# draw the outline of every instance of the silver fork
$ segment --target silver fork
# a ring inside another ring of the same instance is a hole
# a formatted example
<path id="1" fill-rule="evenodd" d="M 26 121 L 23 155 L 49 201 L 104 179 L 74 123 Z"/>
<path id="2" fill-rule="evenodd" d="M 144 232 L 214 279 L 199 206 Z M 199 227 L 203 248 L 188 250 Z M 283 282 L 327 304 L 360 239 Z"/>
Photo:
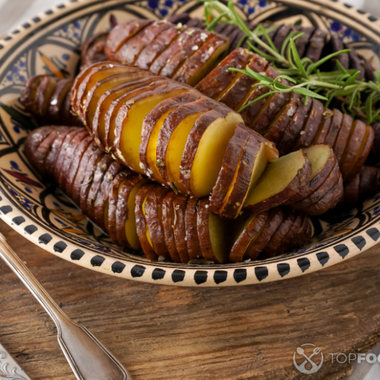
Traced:
<path id="1" fill-rule="evenodd" d="M 57 335 L 59 344 L 77 379 L 84 380 L 133 380 L 128 372 L 113 356 L 85 327 L 72 321 L 59 307 L 7 243 L 3 235 L 0 232 L 0 256 L 16 274 L 19 278 L 41 304 L 53 320 L 57 328 Z"/>

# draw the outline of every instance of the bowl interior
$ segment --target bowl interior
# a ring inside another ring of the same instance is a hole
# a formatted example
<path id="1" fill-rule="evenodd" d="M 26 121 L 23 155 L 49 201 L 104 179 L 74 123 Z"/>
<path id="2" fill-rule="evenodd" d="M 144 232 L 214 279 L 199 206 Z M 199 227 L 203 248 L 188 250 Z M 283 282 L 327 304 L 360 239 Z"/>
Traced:
<path id="1" fill-rule="evenodd" d="M 167 263 L 152 263 L 140 254 L 122 249 L 111 243 L 108 235 L 91 223 L 71 201 L 59 189 L 45 186 L 31 167 L 23 153 L 23 142 L 33 124 L 18 102 L 18 97 L 23 84 L 28 77 L 39 74 L 53 74 L 59 77 L 73 77 L 78 70 L 81 44 L 92 34 L 110 29 L 111 14 L 119 22 L 133 17 L 146 18 L 161 18 L 173 13 L 189 12 L 195 15 L 201 15 L 201 9 L 198 3 L 178 1 L 147 1 L 128 3 L 124 1 L 114 1 L 106 6 L 98 0 L 71 3 L 47 12 L 26 23 L 11 34 L 0 44 L 0 177 L 0 211 L 4 220 L 25 235 L 30 240 L 57 255 L 89 268 L 137 280 L 182 285 L 222 286 L 275 280 L 298 275 L 330 265 L 352 256 L 374 244 L 380 235 L 377 226 L 380 218 L 379 195 L 375 196 L 354 209 L 338 214 L 332 213 L 322 218 L 313 218 L 314 236 L 310 244 L 302 250 L 268 260 L 235 264 L 202 266 Z M 335 18 L 313 12 L 312 2 L 304 1 L 302 6 L 296 6 L 289 0 L 280 3 L 258 1 L 249 3 L 241 1 L 237 3 L 246 19 L 259 21 L 269 18 L 278 23 L 299 23 L 318 26 L 331 34 L 338 34 L 343 40 L 369 58 L 375 66 L 379 67 L 379 32 L 374 36 L 373 29 L 380 30 L 377 20 L 363 22 L 363 13 L 351 10 L 349 25 L 343 24 L 343 11 L 348 12 L 342 3 L 334 3 Z"/>

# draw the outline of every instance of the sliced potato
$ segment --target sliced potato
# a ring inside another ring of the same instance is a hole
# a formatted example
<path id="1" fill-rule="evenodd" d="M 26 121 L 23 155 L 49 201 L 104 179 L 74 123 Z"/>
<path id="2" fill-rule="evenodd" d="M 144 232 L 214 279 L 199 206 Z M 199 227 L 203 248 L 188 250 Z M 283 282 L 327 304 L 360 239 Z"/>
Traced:
<path id="1" fill-rule="evenodd" d="M 137 173 L 142 173 L 145 171 L 140 167 L 139 150 L 141 139 L 141 133 L 143 121 L 146 115 L 157 105 L 164 100 L 177 95 L 183 93 L 184 89 L 183 85 L 173 82 L 169 82 L 150 90 L 146 91 L 129 99 L 118 111 L 115 122 L 115 139 L 113 142 L 113 151 L 116 157 L 124 164 L 128 166 Z"/>
<path id="2" fill-rule="evenodd" d="M 136 219 L 136 227 L 137 235 L 143 251 L 147 258 L 151 260 L 156 260 L 157 256 L 153 248 L 153 245 L 151 241 L 149 229 L 145 217 L 145 206 L 147 198 L 150 192 L 155 188 L 155 184 L 146 184 L 139 189 L 136 195 L 135 215 Z"/>
<path id="3" fill-rule="evenodd" d="M 186 60 L 185 64 L 177 71 L 173 77 L 174 80 L 194 86 L 198 83 L 214 68 L 227 52 L 229 47 L 229 40 L 227 37 L 220 35 L 214 35 L 210 40 L 205 32 L 205 44 L 200 48 L 190 58 Z"/>
<path id="4" fill-rule="evenodd" d="M 161 186 L 157 185 L 152 191 L 150 191 L 146 199 L 144 208 L 143 209 L 146 222 L 147 226 L 147 231 L 150 241 L 155 252 L 158 258 L 163 258 L 170 261 L 170 256 L 167 248 L 165 242 L 163 230 L 162 219 L 162 203 L 163 199 L 170 190 Z"/>
<path id="5" fill-rule="evenodd" d="M 333 169 L 337 162 L 333 151 L 328 145 L 324 144 L 319 144 L 303 149 L 304 152 L 311 165 L 312 171 L 310 182 L 308 187 L 307 185 L 296 194 L 285 202 L 285 205 L 291 205 L 294 203 L 298 202 L 307 197 L 314 191 L 319 188 L 324 181 L 330 176 Z"/>
<path id="6" fill-rule="evenodd" d="M 300 150 L 279 158 L 268 164 L 263 174 L 258 181 L 249 194 L 245 202 L 244 207 L 252 212 L 258 212 L 272 208 L 283 203 L 293 196 L 309 183 L 312 170 L 310 164 L 302 150 Z"/>
<path id="7" fill-rule="evenodd" d="M 197 260 L 203 258 L 200 244 L 197 231 L 197 220 L 198 200 L 195 198 L 189 198 L 186 208 L 185 215 L 185 225 L 186 235 L 185 239 L 186 241 L 189 258 L 191 260 Z"/>
<path id="8" fill-rule="evenodd" d="M 173 198 L 172 207 L 174 219 L 173 220 L 173 232 L 176 249 L 182 263 L 189 263 L 189 256 L 187 247 L 187 243 L 185 238 L 186 234 L 185 225 L 185 214 L 187 202 L 190 197 L 180 194 L 178 194 Z"/>
<path id="9" fill-rule="evenodd" d="M 240 262 L 244 260 L 247 251 L 249 247 L 260 235 L 269 217 L 269 211 L 265 211 L 258 214 L 252 214 L 246 213 L 241 216 L 234 222 L 233 227 L 233 231 L 232 235 L 233 239 L 233 245 L 229 254 L 230 261 L 235 262 Z"/>
<path id="10" fill-rule="evenodd" d="M 228 143 L 234 132 L 237 124 L 242 122 L 241 116 L 235 112 L 231 112 L 225 117 L 219 118 L 209 125 L 201 137 L 190 171 L 190 186 L 191 192 L 196 198 L 201 198 L 209 195 L 215 185 L 222 162 Z"/>
<path id="11" fill-rule="evenodd" d="M 190 91 L 168 99 L 160 103 L 150 111 L 146 117 L 144 118 L 141 135 L 141 141 L 139 149 L 140 162 L 140 166 L 144 168 L 145 174 L 152 178 L 156 181 L 162 183 L 166 183 L 162 177 L 157 166 L 157 145 L 160 132 L 166 119 L 171 112 L 183 104 L 197 100 L 200 96 L 199 92 Z"/>
<path id="12" fill-rule="evenodd" d="M 238 75 L 238 73 L 234 71 L 230 71 L 229 68 L 234 67 L 232 68 L 244 69 L 249 57 L 249 53 L 247 49 L 238 48 L 234 50 L 224 59 L 206 76 L 196 85 L 196 89 L 208 97 L 215 99 L 227 89 Z"/>
<path id="13" fill-rule="evenodd" d="M 117 53 L 124 44 L 143 29 L 153 23 L 153 20 L 143 19 L 131 19 L 119 24 L 112 29 L 108 36 L 107 42 L 105 48 L 105 52 L 109 60 L 117 60 Z"/>
<path id="14" fill-rule="evenodd" d="M 209 203 L 207 199 L 201 199 L 198 201 L 197 222 L 197 232 L 203 258 L 208 261 L 213 261 L 216 263 L 223 263 L 227 261 L 231 245 L 229 230 L 229 222 L 220 218 L 209 211 Z"/>
<path id="15" fill-rule="evenodd" d="M 270 210 L 270 216 L 267 220 L 260 233 L 258 237 L 254 239 L 250 244 L 246 252 L 245 256 L 247 259 L 256 260 L 263 251 L 283 221 L 284 217 L 284 213 L 281 207 L 278 207 Z"/>
<path id="16" fill-rule="evenodd" d="M 172 206 L 174 197 L 176 196 L 175 193 L 170 191 L 166 195 L 163 199 L 162 204 L 162 221 L 165 243 L 171 258 L 173 262 L 180 263 L 181 261 L 180 257 L 179 257 L 175 243 L 173 227 L 174 223 L 174 211 Z"/>
<path id="17" fill-rule="evenodd" d="M 336 158 L 339 164 L 340 164 L 341 161 L 346 149 L 346 147 L 352 136 L 351 133 L 353 133 L 356 124 L 353 121 L 352 117 L 344 113 L 343 117 L 342 124 L 335 143 L 334 147 L 333 147 Z"/>
<path id="18" fill-rule="evenodd" d="M 187 138 L 196 121 L 202 114 L 216 106 L 215 101 L 205 97 L 201 97 L 193 102 L 185 103 L 169 113 L 164 121 L 161 129 L 160 129 L 156 147 L 156 164 L 161 175 L 165 180 L 167 185 L 179 190 L 180 192 L 185 193 L 185 189 L 179 181 L 181 161 Z"/>

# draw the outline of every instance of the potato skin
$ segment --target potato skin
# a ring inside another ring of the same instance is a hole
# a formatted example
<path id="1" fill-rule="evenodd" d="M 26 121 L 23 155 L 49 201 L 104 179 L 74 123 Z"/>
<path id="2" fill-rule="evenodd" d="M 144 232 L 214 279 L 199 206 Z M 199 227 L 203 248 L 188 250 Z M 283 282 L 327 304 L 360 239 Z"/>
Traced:
<path id="1" fill-rule="evenodd" d="M 182 263 L 188 263 L 190 259 L 189 257 L 186 240 L 183 238 L 186 236 L 185 225 L 185 214 L 186 206 L 188 201 L 188 197 L 182 194 L 178 194 L 177 196 L 173 198 L 172 207 L 173 212 L 174 216 L 173 227 L 173 232 L 176 249 L 180 258 Z"/>
<path id="2" fill-rule="evenodd" d="M 40 75 L 28 78 L 20 94 L 19 100 L 27 112 L 30 113 L 39 125 L 45 125 L 84 126 L 80 120 L 72 111 L 70 101 L 70 91 L 73 84 L 73 80 L 56 78 L 50 75 Z M 50 91 L 45 91 L 50 83 Z M 44 86 L 42 90 L 40 86 Z"/>
<path id="3" fill-rule="evenodd" d="M 247 128 L 242 124 L 238 124 L 232 137 L 229 142 L 222 162 L 222 166 L 215 185 L 212 192 L 210 200 L 210 211 L 214 213 L 218 214 L 223 201 L 226 196 L 231 185 L 236 171 L 243 154 L 244 147 L 249 138 L 249 133 Z"/>
<path id="4" fill-rule="evenodd" d="M 147 197 L 145 205 L 145 220 L 149 230 L 149 234 L 152 242 L 154 251 L 159 258 L 162 257 L 166 259 L 166 260 L 170 260 L 170 256 L 167 248 L 165 242 L 162 223 L 162 220 L 159 214 L 162 206 L 162 200 L 170 190 L 161 186 L 156 185 L 154 189 L 150 191 Z"/>
<path id="5" fill-rule="evenodd" d="M 330 155 L 321 171 L 315 175 L 308 185 L 304 187 L 296 194 L 287 201 L 284 204 L 290 207 L 295 203 L 299 202 L 306 198 L 320 187 L 326 180 L 332 176 L 339 176 L 340 174 L 339 170 L 337 170 L 332 173 L 333 169 L 337 165 L 337 161 L 333 151 L 330 147 Z"/>
<path id="6" fill-rule="evenodd" d="M 173 200 L 176 196 L 174 192 L 168 192 L 163 199 L 162 204 L 162 222 L 164 234 L 165 243 L 171 258 L 173 262 L 180 263 L 181 259 L 179 255 L 175 244 L 173 227 L 174 221 L 174 214 L 172 206 Z"/>
<path id="7" fill-rule="evenodd" d="M 246 228 L 244 229 L 235 241 L 230 252 L 229 256 L 230 262 L 240 262 L 245 259 L 245 255 L 248 249 L 251 242 L 255 237 L 259 236 L 260 232 L 269 218 L 270 214 L 267 210 L 256 215 Z"/>
<path id="8" fill-rule="evenodd" d="M 354 123 L 352 118 L 348 115 L 344 113 L 341 127 L 335 143 L 334 150 L 338 163 L 341 163 L 341 160 L 345 151 L 346 147 L 351 136 L 351 132 L 355 127 L 356 123 Z M 346 155 L 349 153 L 347 151 Z"/>
<path id="9" fill-rule="evenodd" d="M 205 77 L 195 86 L 196 89 L 205 95 L 211 98 L 216 98 L 231 83 L 236 76 L 237 72 L 228 70 L 232 67 L 240 69 L 244 68 L 249 56 L 249 52 L 245 49 L 240 48 L 234 50 L 225 58 Z"/>
<path id="10" fill-rule="evenodd" d="M 143 210 L 143 205 L 144 201 L 151 191 L 154 189 L 155 185 L 153 184 L 148 184 L 141 187 L 137 193 L 136 198 L 135 214 L 136 220 L 136 228 L 138 237 L 143 251 L 146 256 L 151 260 L 156 260 L 157 256 L 154 250 L 151 246 L 148 240 L 147 235 L 147 229 L 148 229 L 145 217 Z"/>
<path id="11" fill-rule="evenodd" d="M 256 213 L 264 211 L 282 204 L 299 192 L 301 188 L 302 189 L 307 186 L 310 181 L 312 171 L 310 163 L 305 156 L 305 162 L 302 168 L 298 172 L 297 174 L 284 190 L 254 205 L 245 206 L 245 210 L 251 213 Z"/>
<path id="12" fill-rule="evenodd" d="M 104 61 L 108 60 L 105 54 L 105 49 L 106 41 L 108 37 L 108 32 L 101 32 L 103 33 L 98 33 L 92 36 L 88 39 L 84 43 L 81 48 L 81 70 L 95 63 Z"/>
<path id="13" fill-rule="evenodd" d="M 320 215 L 325 213 L 329 210 L 335 207 L 343 196 L 343 181 L 342 177 L 339 177 L 338 183 L 332 188 L 320 199 L 314 204 L 303 210 L 305 212 L 309 215 Z"/>
<path id="14" fill-rule="evenodd" d="M 203 258 L 200 243 L 198 238 L 197 227 L 197 222 L 198 200 L 195 198 L 189 198 L 186 208 L 185 215 L 185 220 L 186 240 L 188 253 L 190 260 L 197 260 Z"/>
<path id="15" fill-rule="evenodd" d="M 278 207 L 270 211 L 270 216 L 267 220 L 260 234 L 257 239 L 250 244 L 246 253 L 246 259 L 256 260 L 259 256 L 262 253 L 274 234 L 277 230 L 283 221 L 284 217 L 284 213 L 281 207 Z"/>
<path id="16" fill-rule="evenodd" d="M 168 99 L 160 103 L 150 111 L 146 117 L 144 118 L 141 135 L 141 141 L 139 149 L 140 165 L 144 170 L 146 175 L 151 178 L 153 174 L 154 175 L 148 165 L 147 158 L 147 150 L 151 134 L 156 124 L 162 115 L 168 112 L 172 109 L 174 110 L 182 105 L 199 99 L 200 94 L 194 91 L 190 91 L 188 92 Z M 153 178 L 157 181 L 161 180 L 158 178 Z"/>
<path id="17" fill-rule="evenodd" d="M 328 176 L 318 188 L 317 188 L 306 197 L 299 201 L 291 204 L 290 207 L 295 210 L 299 210 L 303 211 L 312 205 L 316 203 L 321 199 L 338 183 L 342 176 L 340 172 L 338 163 L 336 162 L 334 167 Z"/>
<path id="18" fill-rule="evenodd" d="M 180 174 L 179 182 L 183 185 L 183 187 L 187 190 L 188 194 L 191 194 L 191 171 L 193 162 L 195 158 L 198 146 L 203 135 L 209 125 L 214 121 L 220 117 L 225 117 L 231 112 L 228 108 L 221 104 L 217 104 L 215 108 L 208 111 L 204 113 L 199 117 L 198 117 L 188 135 L 181 161 Z"/>

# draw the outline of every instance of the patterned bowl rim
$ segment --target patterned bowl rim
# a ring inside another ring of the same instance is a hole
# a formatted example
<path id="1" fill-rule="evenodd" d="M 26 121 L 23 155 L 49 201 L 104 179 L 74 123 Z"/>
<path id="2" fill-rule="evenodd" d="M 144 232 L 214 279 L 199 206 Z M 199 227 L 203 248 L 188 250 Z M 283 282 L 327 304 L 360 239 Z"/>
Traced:
<path id="1" fill-rule="evenodd" d="M 83 248 L 61 238 L 45 228 L 42 223 L 37 223 L 16 206 L 9 195 L 2 190 L 0 198 L 0 217 L 15 230 L 36 245 L 57 256 L 89 269 L 127 279 L 158 284 L 182 286 L 204 286 L 208 287 L 245 285 L 275 281 L 304 275 L 341 262 L 357 255 L 375 245 L 380 236 L 379 226 L 380 215 L 372 219 L 371 223 L 343 237 L 337 237 L 333 245 L 322 249 L 315 247 L 294 254 L 281 256 L 263 261 L 247 262 L 236 264 L 212 265 L 205 266 L 178 264 L 162 262 L 151 262 L 138 258 L 115 259 L 104 254 L 97 254 L 91 250 Z M 356 28 L 366 30 L 366 35 L 375 43 L 380 45 L 380 20 L 366 12 L 335 0 L 275 0 L 276 3 L 312 11 L 332 19 L 339 19 L 347 26 L 355 24 Z M 74 14 L 85 8 L 98 7 L 102 4 L 103 0 L 71 0 L 42 13 L 20 26 L 0 41 L 0 66 L 10 48 L 15 46 L 22 47 L 23 43 L 33 36 L 34 32 L 54 23 L 67 15 Z M 122 4 L 131 5 L 142 1 L 109 0 L 106 6 Z M 195 1 L 190 1 L 177 9 L 178 13 L 188 11 L 195 7 Z M 270 16 L 270 11 L 259 14 L 263 18 Z"/>

